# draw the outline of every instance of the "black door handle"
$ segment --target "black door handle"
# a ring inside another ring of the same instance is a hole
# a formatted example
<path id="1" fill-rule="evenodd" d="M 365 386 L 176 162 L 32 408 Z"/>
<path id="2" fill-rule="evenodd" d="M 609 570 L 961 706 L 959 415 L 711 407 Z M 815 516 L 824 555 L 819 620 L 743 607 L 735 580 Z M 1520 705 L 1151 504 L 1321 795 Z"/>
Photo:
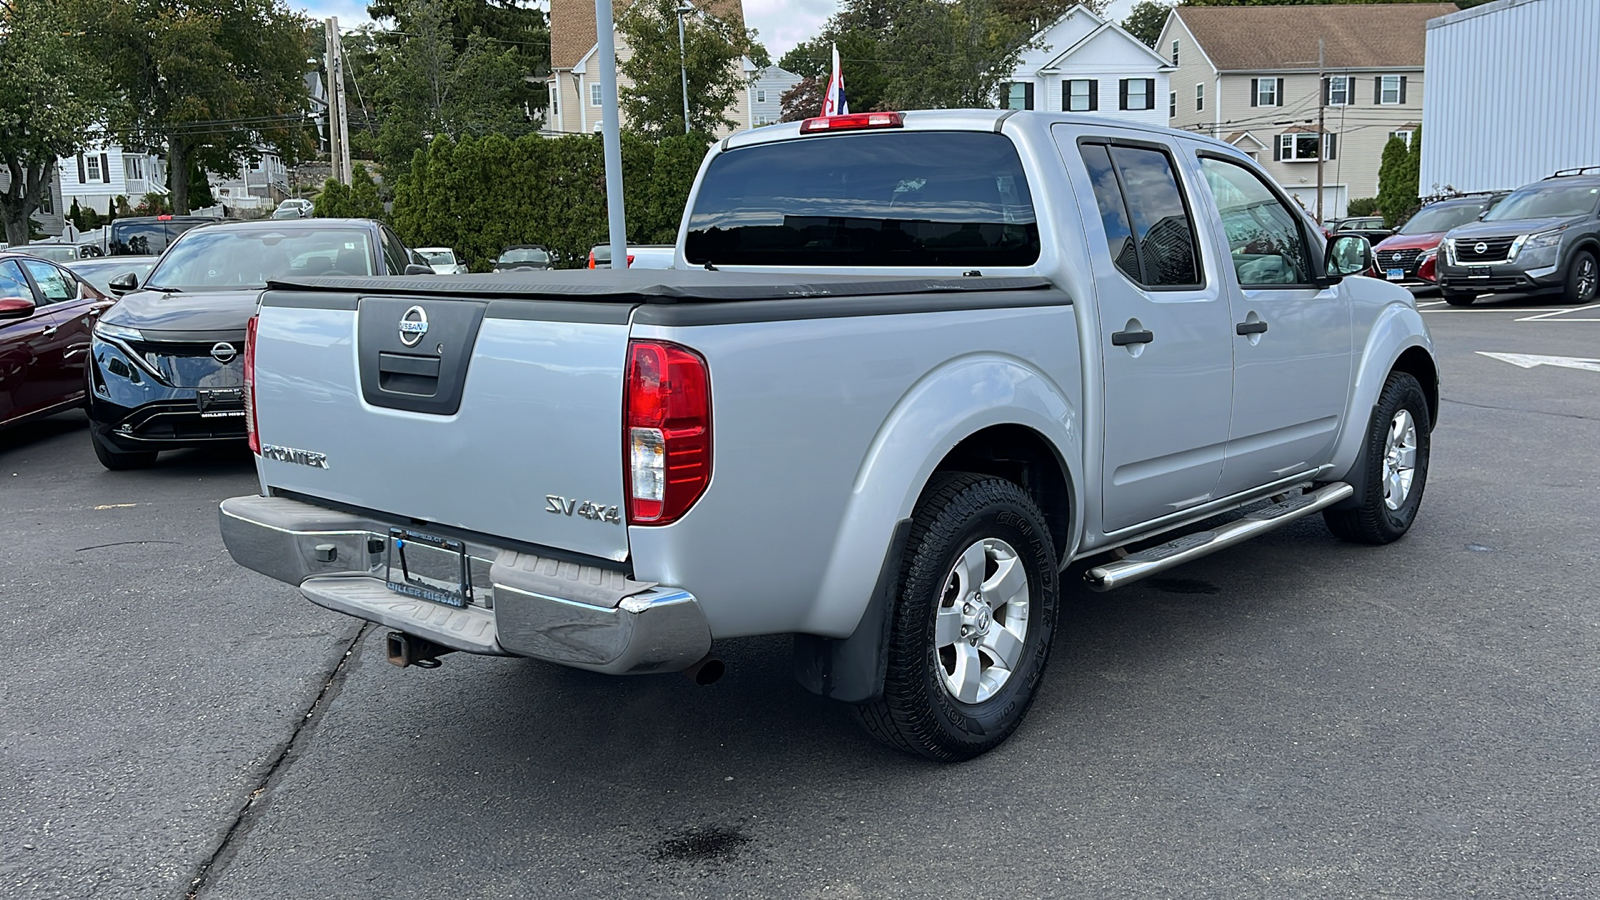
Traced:
<path id="1" fill-rule="evenodd" d="M 1113 346 L 1120 346 L 1149 343 L 1153 341 L 1153 333 L 1147 329 L 1137 331 L 1121 331 L 1112 333 L 1111 338 Z"/>
<path id="2" fill-rule="evenodd" d="M 1268 323 L 1260 320 L 1249 321 L 1236 324 L 1236 333 L 1241 336 L 1253 334 L 1258 334 L 1265 333 L 1268 329 Z"/>

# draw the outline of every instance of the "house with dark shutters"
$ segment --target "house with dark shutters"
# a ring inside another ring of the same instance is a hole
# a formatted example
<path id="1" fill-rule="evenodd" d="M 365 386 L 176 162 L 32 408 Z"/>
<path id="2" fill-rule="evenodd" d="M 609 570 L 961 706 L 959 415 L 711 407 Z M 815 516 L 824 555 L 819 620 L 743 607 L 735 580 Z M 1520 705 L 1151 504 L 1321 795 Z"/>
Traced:
<path id="1" fill-rule="evenodd" d="M 1425 40 L 1428 20 L 1458 11 L 1455 2 L 1296 6 L 1174 7 L 1155 46 L 1171 66 L 1170 125 L 1223 139 L 1259 160 L 1284 189 L 1310 211 L 1317 210 L 1317 161 L 1323 160 L 1322 217 L 1327 219 L 1344 216 L 1349 199 L 1375 196 L 1383 148 L 1392 136 L 1409 142 L 1423 120 Z"/>
<path id="2" fill-rule="evenodd" d="M 1092 113 L 1149 125 L 1168 124 L 1168 74 L 1172 67 L 1163 58 L 1107 18 L 1080 4 L 1072 7 L 1030 39 L 1008 80 L 1000 85 L 998 104 L 1001 108 Z"/>
<path id="3" fill-rule="evenodd" d="M 70 206 L 75 200 L 82 209 L 92 209 L 104 216 L 110 212 L 117 196 L 126 197 L 130 205 L 136 206 L 148 193 L 167 194 L 165 160 L 157 153 L 126 149 L 114 143 L 92 146 L 73 156 L 60 158 L 59 163 L 64 203 Z"/>

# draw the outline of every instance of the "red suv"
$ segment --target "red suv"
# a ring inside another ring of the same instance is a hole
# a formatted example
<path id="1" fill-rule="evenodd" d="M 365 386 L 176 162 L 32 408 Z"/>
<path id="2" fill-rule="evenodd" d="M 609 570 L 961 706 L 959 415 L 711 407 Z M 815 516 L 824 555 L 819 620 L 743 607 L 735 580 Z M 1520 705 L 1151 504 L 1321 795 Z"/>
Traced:
<path id="1" fill-rule="evenodd" d="M 1378 276 L 1390 281 L 1420 287 L 1433 287 L 1436 282 L 1435 272 L 1438 249 L 1445 233 L 1458 226 L 1475 221 L 1510 192 L 1485 193 L 1437 201 L 1424 207 L 1396 230 L 1394 234 L 1375 245 L 1374 253 Z"/>

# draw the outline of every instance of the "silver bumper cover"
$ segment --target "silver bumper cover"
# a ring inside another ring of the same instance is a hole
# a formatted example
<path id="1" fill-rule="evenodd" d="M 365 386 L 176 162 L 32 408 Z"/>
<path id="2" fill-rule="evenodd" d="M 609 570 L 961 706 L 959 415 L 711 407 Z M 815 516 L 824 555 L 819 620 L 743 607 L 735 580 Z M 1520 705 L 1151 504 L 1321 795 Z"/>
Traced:
<path id="1" fill-rule="evenodd" d="M 479 654 L 524 656 L 614 675 L 680 671 L 705 658 L 711 647 L 710 629 L 693 595 L 679 589 L 631 581 L 616 571 L 554 560 L 468 541 L 474 602 L 461 609 L 395 593 L 385 587 L 385 552 L 389 524 L 287 498 L 249 496 L 227 499 L 220 506 L 220 527 L 226 548 L 238 564 L 295 586 L 315 604 L 458 649 Z"/>

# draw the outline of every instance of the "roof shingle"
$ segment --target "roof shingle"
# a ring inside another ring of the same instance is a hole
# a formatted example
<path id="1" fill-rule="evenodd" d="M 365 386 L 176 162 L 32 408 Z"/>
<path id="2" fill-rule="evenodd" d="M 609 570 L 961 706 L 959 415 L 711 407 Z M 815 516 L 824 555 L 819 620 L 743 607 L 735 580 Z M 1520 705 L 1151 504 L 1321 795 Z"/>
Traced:
<path id="1" fill-rule="evenodd" d="M 1324 41 L 1324 65 L 1330 70 L 1356 68 L 1423 67 L 1427 20 L 1459 11 L 1454 2 L 1424 3 L 1358 4 L 1301 6 L 1177 7 L 1173 9 L 1217 68 L 1224 71 L 1316 70 L 1319 38 Z"/>

